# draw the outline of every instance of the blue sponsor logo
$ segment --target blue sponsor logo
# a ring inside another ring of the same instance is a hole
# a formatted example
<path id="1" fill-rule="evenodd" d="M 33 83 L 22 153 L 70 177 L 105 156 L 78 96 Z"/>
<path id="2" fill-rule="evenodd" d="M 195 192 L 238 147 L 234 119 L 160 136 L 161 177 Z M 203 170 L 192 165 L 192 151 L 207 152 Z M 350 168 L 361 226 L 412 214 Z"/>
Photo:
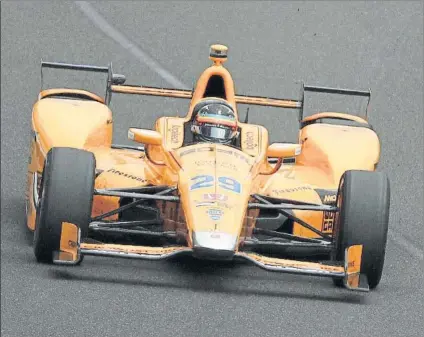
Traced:
<path id="1" fill-rule="evenodd" d="M 207 211 L 207 212 L 209 216 L 212 220 L 216 221 L 220 220 L 223 214 L 223 211 L 219 209 L 212 208 Z"/>

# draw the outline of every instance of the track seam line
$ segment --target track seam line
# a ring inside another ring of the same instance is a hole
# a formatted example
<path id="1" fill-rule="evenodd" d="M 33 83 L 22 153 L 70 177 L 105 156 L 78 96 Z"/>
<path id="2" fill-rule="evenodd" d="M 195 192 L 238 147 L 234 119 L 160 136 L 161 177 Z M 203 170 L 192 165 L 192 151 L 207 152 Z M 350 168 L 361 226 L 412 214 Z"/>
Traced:
<path id="1" fill-rule="evenodd" d="M 137 58 L 140 62 L 144 64 L 157 74 L 163 79 L 171 85 L 177 88 L 189 89 L 187 85 L 186 85 L 172 74 L 140 48 L 110 24 L 107 21 L 102 15 L 98 13 L 92 5 L 85 1 L 75 1 L 76 4 L 83 13 L 88 18 L 105 34 Z"/>

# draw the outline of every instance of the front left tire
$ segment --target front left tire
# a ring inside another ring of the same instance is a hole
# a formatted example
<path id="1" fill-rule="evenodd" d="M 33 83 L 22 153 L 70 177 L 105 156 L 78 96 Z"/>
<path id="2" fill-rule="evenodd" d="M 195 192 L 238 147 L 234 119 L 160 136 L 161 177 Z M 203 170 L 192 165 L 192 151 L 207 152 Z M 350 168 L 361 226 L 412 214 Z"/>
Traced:
<path id="1" fill-rule="evenodd" d="M 83 150 L 71 148 L 61 148 L 57 147 L 50 150 L 46 157 L 42 178 L 39 203 L 36 214 L 36 226 L 34 236 L 34 253 L 38 262 L 49 263 L 53 263 L 53 257 L 54 251 L 59 251 L 62 227 L 62 222 L 68 222 L 77 225 L 83 238 L 88 235 L 88 227 L 90 222 L 92 209 L 96 162 L 93 153 Z"/>

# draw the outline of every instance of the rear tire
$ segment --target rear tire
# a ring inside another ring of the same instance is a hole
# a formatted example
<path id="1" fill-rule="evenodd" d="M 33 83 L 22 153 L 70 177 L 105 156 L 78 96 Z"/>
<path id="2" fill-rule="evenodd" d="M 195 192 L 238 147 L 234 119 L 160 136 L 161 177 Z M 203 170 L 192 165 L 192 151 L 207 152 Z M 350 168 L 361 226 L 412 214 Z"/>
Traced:
<path id="1" fill-rule="evenodd" d="M 88 231 L 88 227 L 91 217 L 96 164 L 94 155 L 90 152 L 78 149 L 70 148 L 52 148 L 47 154 L 42 177 L 41 188 L 41 194 L 36 216 L 36 225 L 34 237 L 34 251 L 37 261 L 47 263 L 53 263 L 53 252 L 59 250 L 62 227 L 62 222 L 67 222 L 72 223 L 78 226 L 81 232 L 81 238 L 87 237 Z"/>
<path id="2" fill-rule="evenodd" d="M 384 263 L 389 219 L 390 197 L 390 188 L 387 176 L 383 172 L 363 171 L 346 171 L 342 177 L 340 183 L 337 201 L 340 212 L 336 214 L 334 232 L 334 240 L 335 244 L 332 256 L 334 260 L 343 261 L 345 249 L 351 245 L 362 244 L 363 250 L 361 268 L 361 273 L 367 276 L 370 289 L 374 289 L 379 283 L 381 279 Z M 334 283 L 338 286 L 342 285 L 343 281 L 339 279 L 333 279 Z"/>

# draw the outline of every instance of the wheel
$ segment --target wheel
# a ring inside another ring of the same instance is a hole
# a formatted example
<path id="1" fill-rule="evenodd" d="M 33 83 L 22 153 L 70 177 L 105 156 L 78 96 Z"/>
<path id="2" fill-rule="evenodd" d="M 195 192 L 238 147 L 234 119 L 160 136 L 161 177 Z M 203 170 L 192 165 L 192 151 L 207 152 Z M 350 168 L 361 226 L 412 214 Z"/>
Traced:
<path id="1" fill-rule="evenodd" d="M 346 171 L 341 179 L 338 194 L 337 205 L 340 209 L 335 218 L 333 259 L 339 261 L 343 261 L 345 249 L 349 246 L 359 244 L 363 244 L 363 251 L 361 263 L 361 272 L 367 276 L 370 289 L 374 289 L 379 284 L 382 274 L 385 256 L 387 237 L 389 216 L 390 200 L 390 190 L 389 181 L 386 175 L 381 172 L 365 171 Z M 332 279 L 337 286 L 341 286 L 343 282 L 339 279 Z"/>
<path id="2" fill-rule="evenodd" d="M 36 214 L 36 226 L 34 236 L 34 251 L 37 261 L 47 263 L 52 263 L 53 257 L 53 252 L 59 250 L 62 226 L 62 222 L 69 222 L 78 226 L 81 232 L 81 238 L 87 237 L 88 231 L 88 227 L 91 216 L 95 175 L 95 158 L 93 153 L 79 149 L 69 148 L 52 148 L 48 153 L 46 157 L 42 178 L 40 199 Z"/>

